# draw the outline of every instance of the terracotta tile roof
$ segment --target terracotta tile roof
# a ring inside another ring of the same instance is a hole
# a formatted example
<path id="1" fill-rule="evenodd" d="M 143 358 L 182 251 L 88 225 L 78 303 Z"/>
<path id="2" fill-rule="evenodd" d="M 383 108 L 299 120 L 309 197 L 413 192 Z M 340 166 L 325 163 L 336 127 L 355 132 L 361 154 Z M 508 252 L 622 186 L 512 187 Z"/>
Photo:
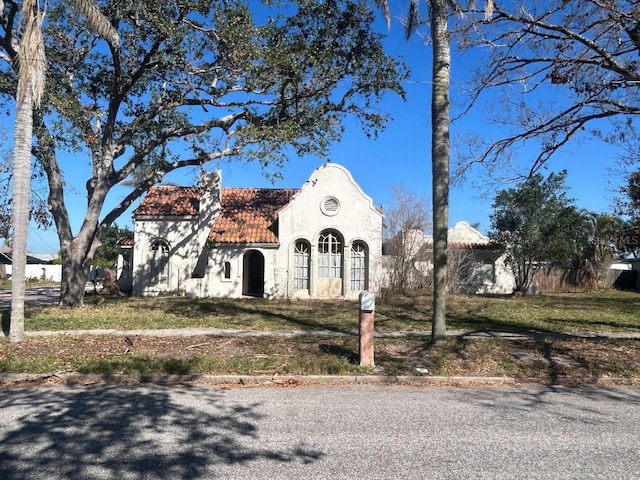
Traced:
<path id="1" fill-rule="evenodd" d="M 216 243 L 277 243 L 277 211 L 288 203 L 298 190 L 296 189 L 221 188 L 222 213 L 215 221 L 208 237 L 209 241 Z M 199 215 L 200 188 L 196 187 L 157 186 L 150 189 L 138 208 L 134 212 L 134 216 L 174 216 Z"/>
<path id="2" fill-rule="evenodd" d="M 288 204 L 294 194 L 299 191 L 295 189 L 263 189 L 241 188 L 223 188 L 221 201 L 222 205 L 222 214 L 216 219 L 209 235 L 209 240 L 215 244 L 226 243 L 277 243 L 277 214 L 278 210 Z"/>
<path id="3" fill-rule="evenodd" d="M 150 189 L 138 208 L 134 212 L 134 216 L 175 216 L 198 215 L 199 211 L 200 188 L 196 187 L 162 186 L 155 186 Z"/>
<path id="4" fill-rule="evenodd" d="M 129 235 L 123 235 L 117 240 L 116 245 L 116 246 L 121 247 L 132 247 L 134 243 L 134 239 L 132 235 L 128 236 Z"/>

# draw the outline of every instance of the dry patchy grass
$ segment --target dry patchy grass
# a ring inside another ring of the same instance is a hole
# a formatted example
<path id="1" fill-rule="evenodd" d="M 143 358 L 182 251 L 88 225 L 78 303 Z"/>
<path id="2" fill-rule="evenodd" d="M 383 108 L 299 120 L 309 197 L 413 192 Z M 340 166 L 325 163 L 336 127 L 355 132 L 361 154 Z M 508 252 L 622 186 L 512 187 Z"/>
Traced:
<path id="1" fill-rule="evenodd" d="M 358 326 L 358 308 L 356 302 L 327 300 L 293 301 L 273 301 L 258 299 L 192 299 L 181 297 L 144 298 L 138 297 L 109 298 L 97 296 L 88 298 L 85 307 L 76 309 L 62 308 L 56 306 L 32 308 L 26 310 L 26 329 L 31 330 L 111 329 L 144 329 L 200 327 L 234 328 L 260 330 L 330 330 L 346 333 L 354 332 Z M 640 295 L 632 292 L 620 292 L 611 290 L 597 293 L 535 296 L 531 297 L 450 295 L 447 304 L 449 329 L 471 331 L 545 332 L 568 333 L 595 333 L 605 331 L 623 332 L 640 330 Z M 376 301 L 376 330 L 381 331 L 428 331 L 431 327 L 431 296 L 419 292 L 403 296 L 387 296 Z"/>
<path id="2" fill-rule="evenodd" d="M 243 374 L 365 374 L 371 371 L 358 365 L 357 303 L 341 301 L 270 301 L 254 299 L 120 298 L 93 297 L 82 309 L 43 307 L 27 309 L 27 330 L 116 329 L 136 329 L 198 327 L 234 328 L 248 330 L 329 330 L 343 334 L 338 336 L 259 337 L 181 336 L 169 337 L 139 336 L 126 343 L 122 336 L 60 336 L 28 339 L 20 344 L 10 344 L 5 340 L 0 341 L 0 372 L 41 372 L 62 371 L 88 373 Z M 609 291 L 586 294 L 514 297 L 450 296 L 448 302 L 448 329 L 465 331 L 507 331 L 533 335 L 516 341 L 497 338 L 472 339 L 461 336 L 452 338 L 443 345 L 431 346 L 426 338 L 378 338 L 375 343 L 376 365 L 384 367 L 383 373 L 390 375 L 415 375 L 418 368 L 432 375 L 512 376 L 558 378 L 569 376 L 640 377 L 640 341 L 581 338 L 574 334 L 640 331 L 640 294 Z M 380 332 L 396 331 L 430 331 L 431 296 L 416 294 L 378 299 L 376 307 L 376 330 Z"/>
<path id="3" fill-rule="evenodd" d="M 358 365 L 358 343 L 356 337 L 288 337 L 284 338 L 195 336 L 191 337 L 133 337 L 130 344 L 118 336 L 85 336 L 33 338 L 19 344 L 0 343 L 0 372 L 25 372 L 29 373 L 62 372 L 96 373 L 227 374 L 251 375 L 266 374 L 365 374 L 371 371 Z M 640 340 L 573 339 L 550 339 L 537 340 L 471 339 L 459 337 L 451 339 L 442 345 L 432 346 L 423 339 L 379 339 L 375 341 L 375 364 L 384 368 L 383 373 L 389 375 L 417 375 L 418 369 L 427 369 L 430 376 L 502 376 L 559 378 L 572 376 L 583 377 L 640 377 Z"/>

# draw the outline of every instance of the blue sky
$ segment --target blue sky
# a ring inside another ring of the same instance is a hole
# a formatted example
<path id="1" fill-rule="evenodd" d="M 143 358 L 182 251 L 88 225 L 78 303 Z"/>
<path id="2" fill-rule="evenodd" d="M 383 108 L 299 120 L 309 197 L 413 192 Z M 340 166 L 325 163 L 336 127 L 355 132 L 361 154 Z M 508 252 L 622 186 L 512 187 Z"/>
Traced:
<path id="1" fill-rule="evenodd" d="M 372 197 L 376 205 L 388 206 L 393 202 L 392 188 L 401 185 L 408 191 L 424 196 L 430 205 L 431 187 L 430 130 L 431 50 L 418 35 L 405 42 L 401 23 L 394 18 L 385 44 L 390 55 L 401 56 L 411 69 L 411 79 L 404 84 L 407 96 L 406 102 L 391 94 L 382 101 L 381 109 L 390 113 L 393 118 L 378 138 L 367 138 L 356 123 L 349 121 L 342 142 L 333 145 L 329 160 L 346 166 L 365 192 Z M 616 160 L 617 152 L 594 141 L 573 144 L 554 158 L 546 172 L 568 169 L 569 196 L 575 199 L 578 207 L 600 212 L 610 211 L 616 179 L 612 177 L 608 170 Z M 298 188 L 308 179 L 313 170 L 327 160 L 322 157 L 293 158 L 281 171 L 282 179 L 272 183 L 264 177 L 258 164 L 220 162 L 217 166 L 222 170 L 224 187 L 269 187 Z M 459 221 L 479 224 L 483 234 L 489 229 L 492 199 L 485 189 L 472 186 L 475 182 L 473 176 L 464 184 L 452 187 L 450 197 L 450 226 Z M 84 216 L 84 185 L 90 171 L 88 161 L 75 158 L 72 170 L 65 171 L 69 184 L 77 186 L 77 190 L 69 189 L 66 194 L 76 232 Z M 59 249 L 55 230 L 44 230 L 31 226 L 29 233 L 29 250 L 35 253 L 54 253 Z M 463 141 L 462 133 L 471 127 L 477 130 L 496 128 L 484 122 L 481 106 L 452 125 L 452 151 L 457 141 Z M 466 64 L 454 60 L 452 66 L 452 101 L 458 103 L 457 92 L 465 88 Z M 177 184 L 190 185 L 195 183 L 197 173 L 194 169 L 173 172 L 167 180 Z M 516 155 L 524 161 L 535 152 L 528 150 L 536 147 L 525 145 Z M 130 209 L 116 223 L 120 226 L 132 226 Z M 108 197 L 111 203 L 124 196 L 124 190 L 116 190 Z M 407 2 L 392 2 L 398 11 Z M 386 32 L 385 22 L 379 21 L 380 30 Z"/>

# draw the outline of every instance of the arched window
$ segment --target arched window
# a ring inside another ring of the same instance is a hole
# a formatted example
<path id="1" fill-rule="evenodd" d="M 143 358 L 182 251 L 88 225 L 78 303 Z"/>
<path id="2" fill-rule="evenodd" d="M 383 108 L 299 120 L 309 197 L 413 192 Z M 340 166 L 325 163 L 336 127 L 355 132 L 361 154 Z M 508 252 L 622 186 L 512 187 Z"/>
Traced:
<path id="1" fill-rule="evenodd" d="M 337 279 L 342 278 L 342 242 L 338 233 L 330 230 L 322 233 L 319 238 L 318 245 L 318 278 L 324 278 Z"/>
<path id="2" fill-rule="evenodd" d="M 362 291 L 367 289 L 367 248 L 363 241 L 355 241 L 351 247 L 351 260 L 350 264 L 351 282 L 351 291 Z"/>
<path id="3" fill-rule="evenodd" d="M 309 290 L 309 275 L 310 253 L 310 247 L 309 243 L 303 240 L 299 240 L 295 242 L 294 251 L 294 284 L 293 286 L 295 290 Z"/>
<path id="4" fill-rule="evenodd" d="M 150 279 L 151 284 L 154 284 L 160 286 L 167 286 L 169 277 L 169 246 L 166 241 L 159 239 L 152 240 L 150 247 L 150 257 L 149 261 Z"/>

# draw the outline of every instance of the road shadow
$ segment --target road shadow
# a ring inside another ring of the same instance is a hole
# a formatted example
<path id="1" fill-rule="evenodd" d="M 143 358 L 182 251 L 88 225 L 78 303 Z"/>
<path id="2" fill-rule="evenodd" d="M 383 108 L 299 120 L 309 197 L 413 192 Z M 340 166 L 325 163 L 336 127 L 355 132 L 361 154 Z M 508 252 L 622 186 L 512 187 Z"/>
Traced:
<path id="1" fill-rule="evenodd" d="M 8 480 L 23 478 L 63 478 L 67 479 L 122 478 L 172 479 L 216 478 L 223 465 L 240 464 L 261 460 L 312 463 L 324 457 L 322 452 L 301 447 L 294 449 L 281 449 L 259 440 L 259 405 L 231 404 L 223 399 L 224 391 L 197 387 L 180 388 L 121 386 L 94 386 L 86 387 L 22 389 L 16 388 L 0 391 L 0 411 L 5 412 L 0 430 L 0 442 L 3 446 L 0 456 L 0 478 Z"/>

